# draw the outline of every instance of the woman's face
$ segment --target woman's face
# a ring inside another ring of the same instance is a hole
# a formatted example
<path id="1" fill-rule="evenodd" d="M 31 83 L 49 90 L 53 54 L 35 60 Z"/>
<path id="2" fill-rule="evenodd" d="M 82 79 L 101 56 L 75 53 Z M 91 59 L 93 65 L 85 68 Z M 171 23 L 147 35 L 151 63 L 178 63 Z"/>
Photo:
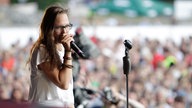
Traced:
<path id="1" fill-rule="evenodd" d="M 71 26 L 70 25 L 69 20 L 67 14 L 61 13 L 63 14 L 58 14 L 56 17 L 54 24 L 54 35 L 56 42 L 60 42 L 59 41 L 64 34 L 68 34 Z"/>

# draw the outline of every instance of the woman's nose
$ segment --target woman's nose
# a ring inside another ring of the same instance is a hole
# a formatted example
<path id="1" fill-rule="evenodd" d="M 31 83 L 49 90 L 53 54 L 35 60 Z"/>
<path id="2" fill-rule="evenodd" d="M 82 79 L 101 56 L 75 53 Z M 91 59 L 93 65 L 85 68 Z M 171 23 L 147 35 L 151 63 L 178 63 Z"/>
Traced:
<path id="1" fill-rule="evenodd" d="M 62 28 L 62 33 L 67 33 L 69 31 L 65 28 Z"/>

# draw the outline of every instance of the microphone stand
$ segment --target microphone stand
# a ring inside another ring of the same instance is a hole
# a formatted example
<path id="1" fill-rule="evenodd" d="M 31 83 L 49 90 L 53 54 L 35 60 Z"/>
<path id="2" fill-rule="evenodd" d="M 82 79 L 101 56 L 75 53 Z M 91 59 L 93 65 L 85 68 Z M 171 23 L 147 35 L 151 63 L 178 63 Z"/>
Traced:
<path id="1" fill-rule="evenodd" d="M 123 58 L 123 69 L 124 73 L 126 76 L 126 100 L 127 108 L 128 108 L 129 104 L 128 106 L 129 103 L 128 94 L 128 75 L 131 69 L 131 62 L 129 56 L 129 51 L 132 47 L 133 46 L 129 43 L 131 42 L 126 40 L 124 41 L 125 49 L 125 56 Z"/>

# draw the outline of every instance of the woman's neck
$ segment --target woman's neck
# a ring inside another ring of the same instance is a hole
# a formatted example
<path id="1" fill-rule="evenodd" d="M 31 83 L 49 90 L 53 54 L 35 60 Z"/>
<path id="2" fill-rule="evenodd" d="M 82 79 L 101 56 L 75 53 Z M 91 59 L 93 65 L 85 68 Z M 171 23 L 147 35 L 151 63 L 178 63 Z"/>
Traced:
<path id="1" fill-rule="evenodd" d="M 57 50 L 62 51 L 63 49 L 63 47 L 61 43 L 57 43 L 56 46 Z"/>

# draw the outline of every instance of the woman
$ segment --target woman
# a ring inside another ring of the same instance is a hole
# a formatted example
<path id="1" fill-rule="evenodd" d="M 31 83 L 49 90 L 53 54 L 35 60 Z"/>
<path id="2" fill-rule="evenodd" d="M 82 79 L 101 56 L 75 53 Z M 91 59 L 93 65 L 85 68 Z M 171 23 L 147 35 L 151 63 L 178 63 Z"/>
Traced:
<path id="1" fill-rule="evenodd" d="M 69 32 L 72 26 L 69 21 L 68 16 L 68 9 L 64 9 L 60 6 L 55 5 L 48 7 L 45 11 L 40 27 L 40 34 L 38 39 L 34 44 L 31 50 L 29 62 L 30 62 L 31 70 L 31 82 L 29 94 L 29 101 L 33 103 L 37 103 L 39 105 L 55 107 L 61 107 L 74 108 L 73 84 L 72 73 L 72 62 L 71 49 L 70 42 L 73 41 L 73 37 Z"/>

